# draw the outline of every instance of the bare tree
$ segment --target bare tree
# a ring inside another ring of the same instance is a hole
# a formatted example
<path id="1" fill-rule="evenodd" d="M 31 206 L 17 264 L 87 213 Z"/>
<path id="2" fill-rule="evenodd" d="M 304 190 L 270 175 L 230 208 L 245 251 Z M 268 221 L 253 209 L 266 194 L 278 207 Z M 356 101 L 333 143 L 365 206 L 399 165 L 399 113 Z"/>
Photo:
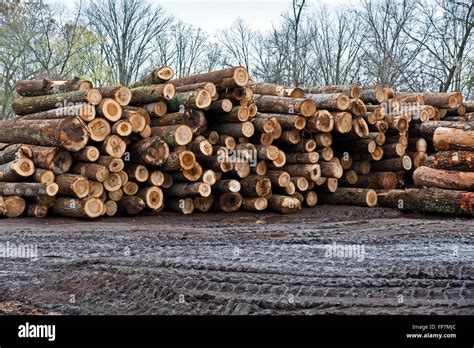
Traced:
<path id="1" fill-rule="evenodd" d="M 92 0 L 87 10 L 87 15 L 90 25 L 99 36 L 105 38 L 101 43 L 105 58 L 109 64 L 114 69 L 117 81 L 123 84 L 128 84 L 137 78 L 140 69 L 152 55 L 155 48 L 151 44 L 156 37 L 162 34 L 170 23 L 170 17 L 166 16 L 161 8 L 150 5 L 143 0 Z"/>
<path id="2" fill-rule="evenodd" d="M 437 85 L 439 91 L 444 92 L 451 90 L 461 90 L 467 87 L 469 80 L 469 74 L 472 70 L 472 53 L 474 47 L 472 37 L 474 22 L 473 18 L 474 4 L 471 0 L 438 0 L 429 2 L 423 1 L 419 6 L 421 24 L 418 30 L 414 31 L 404 27 L 405 34 L 414 42 L 422 46 L 425 52 L 420 58 L 419 63 L 424 72 L 426 80 L 427 77 Z"/>
<path id="3" fill-rule="evenodd" d="M 292 76 L 292 85 L 297 86 L 300 84 L 299 70 L 300 52 L 300 28 L 302 21 L 302 14 L 306 4 L 305 0 L 292 0 L 292 17 L 287 17 L 291 28 L 292 34 L 292 50 L 293 50 L 291 58 Z"/>
<path id="4" fill-rule="evenodd" d="M 231 27 L 221 32 L 218 36 L 218 40 L 225 50 L 229 58 L 228 65 L 241 65 L 248 69 L 250 68 L 251 50 L 252 43 L 255 36 L 255 34 L 241 18 L 238 18 Z"/>
<path id="5" fill-rule="evenodd" d="M 325 6 L 319 6 L 306 22 L 309 28 L 310 62 L 308 65 L 309 73 L 305 83 L 315 85 L 340 85 L 355 82 L 360 70 L 360 58 L 362 51 L 361 44 L 364 40 L 364 32 L 361 27 L 361 23 L 352 11 L 340 10 L 334 12 L 330 10 Z"/>

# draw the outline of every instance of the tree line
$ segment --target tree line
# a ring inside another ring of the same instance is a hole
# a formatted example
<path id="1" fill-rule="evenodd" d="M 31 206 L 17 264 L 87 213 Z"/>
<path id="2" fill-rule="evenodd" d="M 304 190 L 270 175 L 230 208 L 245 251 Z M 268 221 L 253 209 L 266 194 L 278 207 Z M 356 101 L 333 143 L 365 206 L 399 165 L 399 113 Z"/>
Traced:
<path id="1" fill-rule="evenodd" d="M 237 65 L 245 66 L 257 80 L 292 86 L 311 85 L 341 85 L 355 83 L 366 85 L 377 83 L 405 91 L 446 91 L 459 90 L 470 96 L 474 87 L 473 41 L 473 0 L 360 0 L 353 6 L 342 5 L 336 8 L 310 3 L 305 0 L 288 0 L 288 11 L 282 14 L 279 23 L 267 32 L 255 31 L 241 18 L 217 33 L 217 40 L 213 40 L 201 29 L 173 18 L 159 4 L 146 0 L 77 0 L 73 11 L 67 11 L 59 5 L 34 2 L 0 3 L 0 112 L 5 117 L 12 117 L 10 106 L 16 82 L 24 79 L 43 78 L 61 79 L 73 76 L 87 77 L 96 85 L 128 84 L 138 79 L 150 68 L 165 65 L 172 66 L 177 77 Z"/>

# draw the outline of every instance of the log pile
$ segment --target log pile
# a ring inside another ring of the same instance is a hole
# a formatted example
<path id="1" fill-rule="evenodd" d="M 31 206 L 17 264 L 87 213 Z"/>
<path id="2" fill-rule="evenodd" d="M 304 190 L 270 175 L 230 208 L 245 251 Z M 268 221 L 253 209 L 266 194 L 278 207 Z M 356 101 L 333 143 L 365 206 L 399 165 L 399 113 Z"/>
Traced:
<path id="1" fill-rule="evenodd" d="M 357 85 L 295 88 L 253 81 L 243 67 L 237 67 L 175 79 L 170 67 L 161 67 L 152 71 L 131 86 L 93 88 L 92 83 L 78 78 L 64 81 L 37 80 L 23 81 L 17 85 L 18 98 L 12 103 L 17 119 L 0 122 L 0 214 L 10 217 L 25 216 L 44 217 L 49 213 L 61 216 L 96 218 L 100 216 L 135 215 L 143 212 L 158 213 L 164 209 L 185 214 L 214 210 L 223 212 L 272 210 L 281 213 L 292 213 L 319 203 L 356 205 L 372 207 L 379 204 L 393 207 L 399 194 L 414 196 L 420 189 L 401 190 L 412 184 L 434 187 L 438 190 L 449 188 L 472 191 L 472 127 L 468 121 L 471 104 L 462 104 L 462 96 L 456 93 L 397 94 L 391 89 L 378 86 L 362 87 Z M 434 195 L 454 214 L 464 214 L 472 208 L 471 196 L 435 191 Z M 413 200 L 406 208 L 430 211 L 419 201 Z M 445 174 L 442 180 L 435 179 L 443 171 L 459 171 Z M 447 119 L 442 127 L 436 124 L 441 118 Z M 462 209 L 453 203 L 463 201 Z"/>

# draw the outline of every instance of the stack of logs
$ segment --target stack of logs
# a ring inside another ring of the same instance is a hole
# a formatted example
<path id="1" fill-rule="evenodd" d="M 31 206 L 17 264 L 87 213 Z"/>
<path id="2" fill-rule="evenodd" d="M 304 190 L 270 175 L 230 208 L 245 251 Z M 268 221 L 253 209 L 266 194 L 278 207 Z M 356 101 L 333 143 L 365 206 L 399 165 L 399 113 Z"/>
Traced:
<path id="1" fill-rule="evenodd" d="M 17 119 L 0 122 L 0 213 L 12 217 L 23 215 L 41 217 L 48 213 L 63 216 L 96 218 L 103 215 L 157 213 L 165 209 L 185 214 L 214 210 L 226 212 L 271 210 L 282 213 L 296 212 L 303 206 L 313 206 L 320 203 L 376 206 L 378 199 L 382 205 L 393 206 L 397 199 L 388 199 L 411 182 L 414 168 L 416 179 L 422 164 L 428 166 L 433 145 L 438 149 L 436 137 L 426 135 L 425 128 L 435 120 L 450 117 L 451 128 L 472 131 L 469 113 L 473 104 L 462 104 L 462 96 L 457 93 L 395 94 L 391 88 L 350 86 L 332 86 L 305 88 L 293 88 L 252 81 L 244 67 L 237 67 L 175 79 L 170 67 L 160 67 L 130 86 L 94 88 L 90 82 L 76 78 L 65 81 L 35 80 L 20 82 L 17 86 L 18 97 L 12 102 Z M 472 171 L 472 152 L 469 158 L 460 170 Z M 472 215 L 473 198 L 467 198 L 468 213 Z M 457 143 L 447 149 L 465 149 L 465 143 Z M 414 179 L 416 185 L 437 186 Z M 472 177 L 470 185 L 462 189 L 472 190 Z M 457 209 L 453 214 L 466 214 Z M 469 170 L 464 165 L 469 161 Z"/>

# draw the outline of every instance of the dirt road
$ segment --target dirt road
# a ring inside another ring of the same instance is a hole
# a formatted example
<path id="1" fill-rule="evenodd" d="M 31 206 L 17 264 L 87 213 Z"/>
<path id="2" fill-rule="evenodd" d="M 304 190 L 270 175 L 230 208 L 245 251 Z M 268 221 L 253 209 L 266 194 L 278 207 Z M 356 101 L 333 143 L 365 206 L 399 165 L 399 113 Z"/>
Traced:
<path id="1" fill-rule="evenodd" d="M 271 213 L 199 214 L 184 217 L 170 212 L 148 217 L 103 219 L 94 222 L 53 218 L 42 220 L 24 219 L 0 221 L 0 313 L 121 314 L 319 314 L 328 313 L 351 314 L 474 314 L 474 220 L 403 214 L 397 211 L 380 208 L 371 209 L 339 206 L 319 206 L 287 217 Z"/>

